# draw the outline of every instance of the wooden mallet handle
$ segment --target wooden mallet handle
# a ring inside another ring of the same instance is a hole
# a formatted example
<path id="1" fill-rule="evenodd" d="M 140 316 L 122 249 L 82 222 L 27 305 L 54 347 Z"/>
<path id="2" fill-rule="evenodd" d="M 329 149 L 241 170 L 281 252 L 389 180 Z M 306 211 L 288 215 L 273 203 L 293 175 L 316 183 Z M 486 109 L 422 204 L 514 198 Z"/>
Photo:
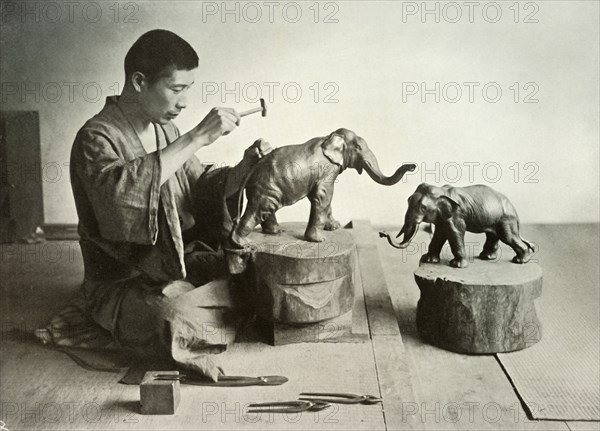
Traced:
<path id="1" fill-rule="evenodd" d="M 266 115 L 267 111 L 265 102 L 263 98 L 261 98 L 260 101 L 261 106 L 256 108 L 251 109 L 243 112 L 238 115 L 242 117 L 259 112 L 263 113 L 262 114 L 262 117 L 266 117 Z"/>

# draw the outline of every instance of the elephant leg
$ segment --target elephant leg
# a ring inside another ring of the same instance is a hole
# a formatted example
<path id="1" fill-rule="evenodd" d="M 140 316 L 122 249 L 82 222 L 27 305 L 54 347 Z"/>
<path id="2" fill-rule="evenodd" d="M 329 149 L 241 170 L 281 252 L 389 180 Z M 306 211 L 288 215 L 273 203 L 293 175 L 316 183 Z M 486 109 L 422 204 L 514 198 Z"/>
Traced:
<path id="1" fill-rule="evenodd" d="M 236 247 L 243 247 L 247 242 L 245 239 L 261 221 L 261 209 L 259 204 L 257 204 L 249 199 L 247 207 L 245 211 L 231 235 L 231 240 Z"/>
<path id="2" fill-rule="evenodd" d="M 497 257 L 497 251 L 499 247 L 499 240 L 498 236 L 494 233 L 486 232 L 486 241 L 483 247 L 482 251 L 479 256 L 480 259 L 485 260 L 495 260 Z"/>
<path id="3" fill-rule="evenodd" d="M 247 242 L 245 238 L 252 232 L 255 226 L 259 223 L 259 219 L 255 213 L 250 211 L 246 211 L 240 220 L 238 224 L 232 233 L 231 240 L 235 246 L 239 247 L 243 247 Z"/>
<path id="4" fill-rule="evenodd" d="M 339 229 L 341 225 L 338 221 L 333 218 L 332 213 L 331 204 L 330 204 L 327 209 L 327 220 L 324 225 L 324 230 L 331 231 Z"/>
<path id="5" fill-rule="evenodd" d="M 305 240 L 313 242 L 322 242 L 326 239 L 321 231 L 325 226 L 326 222 L 329 220 L 328 215 L 328 207 L 330 206 L 332 194 L 332 187 L 328 187 L 325 185 L 319 184 L 309 193 L 308 197 L 311 203 L 311 209 L 308 224 L 305 233 Z"/>
<path id="6" fill-rule="evenodd" d="M 440 254 L 443 247 L 448 238 L 446 231 L 444 227 L 440 225 L 441 226 L 436 226 L 432 239 L 429 245 L 428 252 L 421 257 L 421 262 L 430 263 L 438 263 L 440 260 Z"/>
<path id="7" fill-rule="evenodd" d="M 273 235 L 281 233 L 283 231 L 280 227 L 276 218 L 276 217 L 275 213 L 270 213 L 267 217 L 261 224 L 263 233 L 268 234 L 273 234 Z"/>
<path id="8" fill-rule="evenodd" d="M 512 262 L 522 264 L 528 262 L 531 256 L 529 249 L 520 237 L 516 219 L 512 219 L 501 222 L 499 232 L 500 240 L 510 246 L 515 251 L 516 255 L 513 257 Z"/>
<path id="9" fill-rule="evenodd" d="M 448 232 L 447 230 L 449 244 L 454 257 L 450 262 L 450 265 L 457 268 L 464 268 L 468 266 L 468 262 L 464 245 L 464 237 L 466 230 L 466 225 L 463 220 L 459 220 L 452 222 L 448 225 Z"/>

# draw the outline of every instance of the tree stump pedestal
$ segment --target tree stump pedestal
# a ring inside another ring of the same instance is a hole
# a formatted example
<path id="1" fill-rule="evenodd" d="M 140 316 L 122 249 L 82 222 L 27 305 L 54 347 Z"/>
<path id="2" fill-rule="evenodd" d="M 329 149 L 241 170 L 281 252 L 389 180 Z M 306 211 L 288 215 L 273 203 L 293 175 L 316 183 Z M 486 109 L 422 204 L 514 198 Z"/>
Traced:
<path id="1" fill-rule="evenodd" d="M 467 268 L 451 268 L 446 260 L 436 264 L 421 263 L 414 276 L 421 293 L 417 308 L 417 326 L 419 334 L 425 341 L 448 350 L 463 353 L 486 354 L 521 350 L 541 340 L 541 326 L 537 316 L 534 300 L 540 296 L 542 291 L 542 270 L 536 263 L 529 263 L 521 265 L 505 261 L 492 262 L 475 259 Z"/>
<path id="2" fill-rule="evenodd" d="M 251 252 L 244 265 L 246 274 L 251 281 L 249 295 L 256 313 L 269 333 L 272 344 L 277 345 L 301 342 L 349 342 L 369 339 L 367 334 L 353 332 L 354 323 L 353 308 L 365 306 L 362 293 L 355 295 L 356 252 L 353 236 L 347 229 L 325 232 L 326 240 L 320 243 L 308 242 L 303 239 L 306 223 L 282 223 L 281 227 L 284 231 L 277 235 L 268 235 L 256 230 L 247 237 Z M 359 312 L 356 316 L 365 316 Z"/>

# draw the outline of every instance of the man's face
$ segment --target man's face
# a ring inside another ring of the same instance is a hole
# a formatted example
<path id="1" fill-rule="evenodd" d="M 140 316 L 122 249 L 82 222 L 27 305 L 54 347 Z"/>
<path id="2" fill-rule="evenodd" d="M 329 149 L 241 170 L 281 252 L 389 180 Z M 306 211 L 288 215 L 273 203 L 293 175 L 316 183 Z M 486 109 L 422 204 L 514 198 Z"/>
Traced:
<path id="1" fill-rule="evenodd" d="M 150 85 L 147 81 L 141 86 L 140 99 L 141 105 L 150 121 L 160 124 L 165 124 L 176 117 L 187 105 L 187 93 L 189 89 L 194 82 L 195 69 L 191 70 L 174 70 L 168 75 L 160 78 Z"/>

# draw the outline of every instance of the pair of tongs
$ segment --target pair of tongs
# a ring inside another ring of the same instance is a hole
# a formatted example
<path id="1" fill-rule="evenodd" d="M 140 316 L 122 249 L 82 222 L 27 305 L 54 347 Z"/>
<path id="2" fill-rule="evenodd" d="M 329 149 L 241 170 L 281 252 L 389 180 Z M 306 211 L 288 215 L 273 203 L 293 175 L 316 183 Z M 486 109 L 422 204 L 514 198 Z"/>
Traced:
<path id="1" fill-rule="evenodd" d="M 268 402 L 262 403 L 252 403 L 248 405 L 248 413 L 298 413 L 307 411 L 312 412 L 320 411 L 326 408 L 331 407 L 331 403 L 316 401 L 297 400 L 293 401 Z"/>
<path id="2" fill-rule="evenodd" d="M 300 394 L 299 399 L 312 402 L 343 404 L 375 404 L 383 401 L 382 397 L 378 397 L 371 395 L 360 395 L 349 393 L 327 393 L 305 392 Z"/>
<path id="3" fill-rule="evenodd" d="M 177 375 L 167 374 L 157 374 L 154 379 L 172 381 L 177 380 L 184 384 L 204 386 L 227 387 L 263 386 L 277 386 L 285 383 L 289 380 L 283 376 L 260 376 L 256 377 L 220 375 L 216 382 L 208 379 L 190 375 L 182 374 Z"/>
<path id="4" fill-rule="evenodd" d="M 320 411 L 329 407 L 333 404 L 375 404 L 383 401 L 382 397 L 378 397 L 371 395 L 360 395 L 348 393 L 321 393 L 305 392 L 300 394 L 299 400 L 293 401 L 253 403 L 249 405 L 248 413 L 257 413 L 261 412 L 276 413 L 296 413 L 306 411 Z"/>

